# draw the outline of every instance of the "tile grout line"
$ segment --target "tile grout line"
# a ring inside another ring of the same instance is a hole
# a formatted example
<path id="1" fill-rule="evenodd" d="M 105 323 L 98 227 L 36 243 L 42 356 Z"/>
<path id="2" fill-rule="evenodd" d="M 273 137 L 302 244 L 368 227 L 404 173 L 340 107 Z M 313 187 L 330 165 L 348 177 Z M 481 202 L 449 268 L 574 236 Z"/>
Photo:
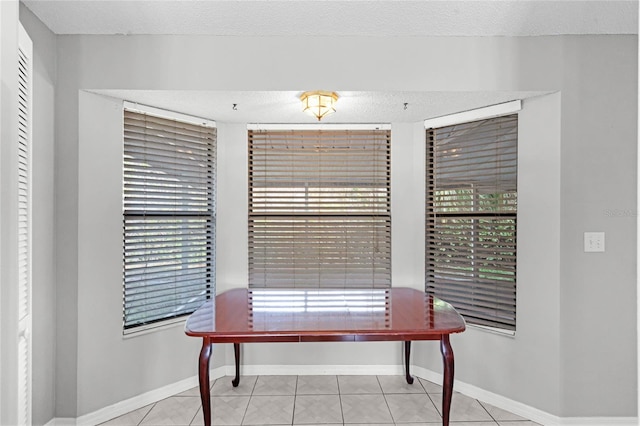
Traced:
<path id="1" fill-rule="evenodd" d="M 192 425 L 198 414 L 200 410 L 201 409 L 196 409 L 196 411 L 191 419 L 189 423 L 189 425 Z"/>
<path id="2" fill-rule="evenodd" d="M 298 393 L 298 387 L 299 375 L 296 375 L 296 382 L 294 390 L 294 397 L 293 408 L 292 412 L 291 425 L 293 426 L 295 422 L 295 412 L 296 404 Z"/>
<path id="3" fill-rule="evenodd" d="M 257 382 L 260 376 L 257 376 L 253 386 L 249 395 L 249 400 L 247 401 L 247 405 L 245 408 L 242 418 L 239 425 L 243 425 L 244 423 L 245 418 L 248 411 L 248 408 L 251 403 L 251 401 L 253 397 L 253 393 L 257 384 Z M 212 418 L 212 424 L 214 423 L 213 419 L 213 415 Z"/>
<path id="4" fill-rule="evenodd" d="M 396 423 L 396 421 L 391 410 L 389 406 L 388 399 L 387 401 L 386 394 L 382 386 L 379 379 L 379 376 L 376 376 L 376 379 L 380 388 L 382 392 L 383 397 L 389 413 L 393 424 L 395 425 Z"/>
<path id="5" fill-rule="evenodd" d="M 340 389 L 339 380 L 338 375 L 335 376 L 336 380 L 337 388 L 338 392 L 338 396 L 340 405 L 341 416 L 342 420 L 342 425 L 345 426 L 344 411 L 342 403 L 342 395 Z"/>
<path id="6" fill-rule="evenodd" d="M 436 410 L 436 411 L 439 415 L 442 420 L 442 415 L 441 411 L 438 407 L 433 400 L 433 399 L 429 393 L 427 391 L 427 395 L 432 404 L 432 405 Z M 426 392 L 426 389 L 425 390 Z M 451 422 L 451 419 L 450 420 Z"/>
<path id="7" fill-rule="evenodd" d="M 497 425 L 499 425 L 498 420 L 494 418 L 492 414 L 491 414 L 480 400 L 476 399 L 476 400 L 485 411 L 492 419 Z"/>
<path id="8" fill-rule="evenodd" d="M 149 414 L 154 407 L 158 403 L 156 402 L 152 404 L 152 406 L 143 417 L 138 423 L 138 425 L 141 425 L 144 420 Z"/>
<path id="9" fill-rule="evenodd" d="M 158 402 L 154 402 L 153 404 L 147 413 L 143 416 L 142 417 L 138 423 L 138 426 L 142 424 L 149 414 L 155 407 L 157 403 Z"/>

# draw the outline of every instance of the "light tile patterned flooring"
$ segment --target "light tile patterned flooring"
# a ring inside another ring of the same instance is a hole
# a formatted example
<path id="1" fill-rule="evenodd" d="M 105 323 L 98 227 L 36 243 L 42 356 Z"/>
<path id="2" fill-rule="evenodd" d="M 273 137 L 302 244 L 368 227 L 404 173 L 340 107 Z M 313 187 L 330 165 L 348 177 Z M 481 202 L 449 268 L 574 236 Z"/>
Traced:
<path id="1" fill-rule="evenodd" d="M 322 425 L 377 426 L 399 424 L 410 424 L 416 426 L 441 424 L 440 410 L 442 397 L 441 385 L 417 378 L 412 385 L 408 385 L 402 376 L 242 376 L 238 388 L 232 388 L 230 377 L 223 377 L 214 382 L 211 393 L 213 425 L 302 425 L 311 426 Z M 194 388 L 111 420 L 102 425 L 203 425 L 198 388 Z M 454 392 L 451 411 L 451 426 L 529 426 L 538 424 L 506 411 Z"/>

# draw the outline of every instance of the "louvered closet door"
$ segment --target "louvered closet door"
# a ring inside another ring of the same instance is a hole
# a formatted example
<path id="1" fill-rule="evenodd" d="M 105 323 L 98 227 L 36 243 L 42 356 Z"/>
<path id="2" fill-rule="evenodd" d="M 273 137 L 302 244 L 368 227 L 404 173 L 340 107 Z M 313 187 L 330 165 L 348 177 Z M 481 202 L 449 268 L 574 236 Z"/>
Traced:
<path id="1" fill-rule="evenodd" d="M 18 268 L 19 302 L 18 307 L 19 319 L 18 366 L 19 370 L 18 397 L 18 424 L 23 425 L 31 425 L 31 364 L 32 352 L 31 325 L 32 321 L 31 286 L 31 156 L 31 95 L 32 73 L 31 55 L 32 50 L 31 41 L 20 25 L 18 75 L 18 159 Z"/>

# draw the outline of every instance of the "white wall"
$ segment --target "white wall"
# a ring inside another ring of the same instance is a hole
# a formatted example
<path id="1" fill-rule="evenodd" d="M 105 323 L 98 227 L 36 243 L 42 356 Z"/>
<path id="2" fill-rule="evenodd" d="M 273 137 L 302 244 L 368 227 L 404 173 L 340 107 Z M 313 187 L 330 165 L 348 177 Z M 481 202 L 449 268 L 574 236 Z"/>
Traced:
<path id="1" fill-rule="evenodd" d="M 467 383 L 481 384 L 482 389 L 519 401 L 537 401 L 532 405 L 550 413 L 561 413 L 560 389 L 562 378 L 559 355 L 560 341 L 560 229 L 561 225 L 560 184 L 561 160 L 560 156 L 561 96 L 557 93 L 525 100 L 518 118 L 518 220 L 517 237 L 518 251 L 517 274 L 517 329 L 515 337 L 501 335 L 471 327 L 462 335 L 452 336 L 452 343 L 456 357 L 456 376 Z M 413 360 L 431 370 L 441 371 L 441 362 L 437 349 L 430 348 L 423 360 Z M 492 361 L 487 363 L 487 355 L 491 353 Z"/>
<path id="2" fill-rule="evenodd" d="M 217 202 L 216 253 L 216 291 L 219 293 L 229 289 L 246 287 L 248 280 L 248 235 L 247 216 L 242 214 L 248 207 L 248 150 L 246 142 L 247 134 L 246 124 L 228 123 L 219 123 L 217 135 Z"/>
<path id="3" fill-rule="evenodd" d="M 201 341 L 184 335 L 182 325 L 136 337 L 123 338 L 121 330 L 122 324 L 122 215 L 122 101 L 82 91 L 79 95 L 79 172 L 78 275 L 80 284 L 78 290 L 78 359 L 78 406 L 84 408 L 83 414 L 196 374 L 197 357 Z M 219 124 L 217 157 L 218 165 L 218 211 L 216 239 L 218 293 L 236 287 L 247 287 L 247 125 Z M 243 371 L 252 371 L 255 366 L 302 365 L 319 368 L 323 365 L 356 365 L 391 366 L 400 374 L 401 345 L 387 343 L 362 344 L 242 345 Z M 397 124 L 393 129 L 405 129 L 403 142 L 401 130 L 394 137 L 400 144 L 399 157 L 410 158 L 413 147 L 413 124 Z M 215 345 L 212 367 L 233 361 L 231 345 Z M 410 222 L 404 220 L 397 228 L 401 236 L 402 230 L 420 246 L 424 244 L 419 236 L 411 235 Z M 417 182 L 410 182 L 424 168 L 418 168 L 405 179 L 407 187 L 423 181 L 419 175 Z M 101 393 L 91 392 L 96 383 L 101 383 Z M 420 289 L 421 271 L 413 284 Z M 418 223 L 424 218 L 417 212 Z M 397 185 L 402 185 L 402 179 L 396 179 Z M 358 371 L 356 367 L 350 367 L 348 371 Z M 424 134 L 424 127 L 419 127 L 420 134 Z M 404 170 L 399 164 L 396 170 Z"/>
<path id="4" fill-rule="evenodd" d="M 113 316 L 119 316 L 120 271 L 118 234 L 102 238 L 93 229 L 97 225 L 115 232 L 121 227 L 115 188 L 119 173 L 115 153 L 122 141 L 113 124 L 117 121 L 116 102 L 79 92 L 83 89 L 225 90 L 298 90 L 310 87 L 330 87 L 335 90 L 428 91 L 558 90 L 560 94 L 525 102 L 522 118 L 520 184 L 524 192 L 519 213 L 518 330 L 515 339 L 471 330 L 454 338 L 458 379 L 559 416 L 636 416 L 635 250 L 635 224 L 625 218 L 605 216 L 604 209 L 634 209 L 636 193 L 636 36 L 451 38 L 345 38 L 338 37 L 278 38 L 131 36 L 59 36 L 58 43 L 56 170 L 58 273 L 58 416 L 81 415 L 127 397 L 134 388 L 138 393 L 195 373 L 195 348 L 176 329 L 124 342 Z M 246 188 L 246 171 L 231 169 L 247 155 L 242 125 L 220 125 L 218 216 L 218 289 L 240 285 L 246 275 L 245 242 L 237 231 L 245 226 L 245 194 L 229 188 Z M 281 346 L 246 349 L 244 364 L 360 363 L 369 352 L 358 345 L 326 345 L 326 357 L 311 346 L 290 351 Z M 417 158 L 421 130 L 416 126 L 392 125 L 403 138 L 394 142 L 394 156 L 415 158 L 410 171 L 394 172 L 394 178 L 424 181 Z M 410 238 L 398 253 L 418 253 L 410 259 L 393 259 L 394 279 L 421 282 L 422 238 Z M 298 73 L 298 52 L 310 51 L 335 57 L 336 73 Z M 392 215 L 398 214 L 417 227 L 422 204 L 397 188 L 396 181 Z M 593 257 L 582 253 L 582 231 L 607 231 L 607 253 Z M 99 380 L 128 370 L 127 364 L 143 358 L 153 359 L 154 377 L 127 376 L 119 380 Z M 399 363 L 400 350 L 389 343 L 376 348 L 373 362 Z M 413 363 L 433 366 L 426 344 L 416 346 Z M 400 228 L 394 237 L 394 255 L 400 236 L 411 228 Z M 92 182 L 100 184 L 101 195 L 88 190 Z M 101 384 L 101 392 L 89 394 L 96 382 Z M 112 165 L 95 164 L 94 157 Z M 161 368 L 174 365 L 178 372 Z M 97 299 L 102 305 L 90 310 Z M 106 113 L 107 122 L 96 119 Z M 108 194 L 112 204 L 100 197 Z"/>
<path id="5" fill-rule="evenodd" d="M 86 414 L 114 403 L 192 376 L 197 375 L 197 362 L 201 341 L 185 336 L 182 323 L 165 329 L 124 339 L 122 332 L 122 216 L 123 106 L 121 101 L 84 92 L 79 92 L 79 147 L 78 278 L 78 316 L 77 401 L 79 414 Z M 220 364 L 215 352 L 212 368 Z"/>
<path id="6" fill-rule="evenodd" d="M 593 384 L 604 385 L 613 396 L 608 403 L 610 412 L 624 412 L 636 398 L 633 392 L 624 392 L 619 385 L 632 383 L 631 377 L 636 375 L 637 352 L 630 346 L 636 329 L 636 312 L 631 306 L 637 292 L 635 272 L 636 199 L 637 147 L 637 59 L 634 44 L 627 47 L 606 38 L 597 38 L 587 45 L 572 37 L 565 42 L 565 72 L 563 77 L 561 202 L 562 218 L 561 243 L 561 371 L 564 377 L 562 399 L 565 410 L 570 413 L 580 412 L 584 415 L 597 415 L 601 410 L 593 396 Z M 606 233 L 606 253 L 583 253 L 583 231 L 602 231 Z"/>
<path id="7" fill-rule="evenodd" d="M 393 123 L 392 129 L 391 166 L 392 252 L 392 282 L 394 286 L 409 287 L 424 290 L 425 286 L 424 276 L 425 254 L 425 202 L 426 176 L 425 172 L 426 148 L 425 140 L 426 131 L 422 123 Z"/>

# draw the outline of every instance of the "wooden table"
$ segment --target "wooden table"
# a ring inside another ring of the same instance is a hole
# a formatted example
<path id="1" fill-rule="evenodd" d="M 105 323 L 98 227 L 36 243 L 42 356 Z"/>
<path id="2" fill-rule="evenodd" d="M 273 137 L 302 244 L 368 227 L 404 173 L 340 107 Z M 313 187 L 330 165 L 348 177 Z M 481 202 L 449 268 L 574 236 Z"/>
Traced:
<path id="1" fill-rule="evenodd" d="M 393 288 L 376 290 L 259 290 L 236 289 L 224 292 L 207 302 L 188 318 L 185 328 L 186 335 L 203 338 L 203 343 L 199 358 L 199 383 L 205 426 L 211 425 L 209 365 L 213 343 L 233 343 L 236 367 L 236 376 L 232 383 L 237 387 L 239 380 L 240 343 L 275 342 L 380 341 L 405 341 L 406 382 L 414 383 L 409 371 L 411 340 L 439 340 L 444 365 L 442 413 L 443 425 L 448 425 L 453 388 L 454 368 L 454 357 L 449 338 L 450 334 L 465 331 L 465 321 L 448 303 L 418 290 L 406 288 Z"/>

